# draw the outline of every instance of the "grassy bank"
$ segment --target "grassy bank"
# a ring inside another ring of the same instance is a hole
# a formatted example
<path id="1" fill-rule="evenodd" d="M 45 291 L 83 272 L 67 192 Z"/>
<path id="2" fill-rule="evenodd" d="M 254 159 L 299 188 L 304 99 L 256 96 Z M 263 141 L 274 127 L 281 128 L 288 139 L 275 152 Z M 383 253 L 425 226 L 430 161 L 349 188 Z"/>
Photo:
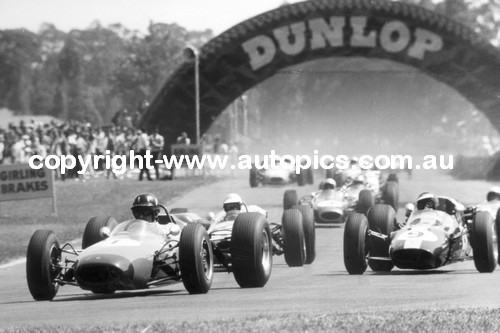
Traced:
<path id="1" fill-rule="evenodd" d="M 179 178 L 173 181 L 144 181 L 140 182 L 135 179 L 110 180 L 103 177 L 81 182 L 70 180 L 64 182 L 56 181 L 57 217 L 52 214 L 52 199 L 42 199 L 4 202 L 0 202 L 0 264 L 25 256 L 30 237 L 38 229 L 48 229 L 53 230 L 61 241 L 67 241 L 81 237 L 86 224 L 91 217 L 99 215 L 110 215 L 120 220 L 131 217 L 130 206 L 135 196 L 140 193 L 148 192 L 157 195 L 161 203 L 167 204 L 168 202 L 194 188 L 213 181 L 209 178 L 205 180 L 201 177 Z"/>
<path id="2" fill-rule="evenodd" d="M 193 321 L 176 324 L 161 321 L 151 322 L 145 321 L 133 323 L 117 323 L 113 325 L 92 325 L 83 327 L 67 326 L 39 326 L 35 328 L 27 326 L 5 331 L 9 332 L 70 332 L 142 332 L 146 333 L 161 332 L 496 332 L 500 331 L 500 309 L 453 309 L 448 310 L 379 311 L 373 312 L 333 312 L 325 314 L 291 314 L 279 316 L 261 316 L 242 319 L 229 319 L 209 321 Z"/>

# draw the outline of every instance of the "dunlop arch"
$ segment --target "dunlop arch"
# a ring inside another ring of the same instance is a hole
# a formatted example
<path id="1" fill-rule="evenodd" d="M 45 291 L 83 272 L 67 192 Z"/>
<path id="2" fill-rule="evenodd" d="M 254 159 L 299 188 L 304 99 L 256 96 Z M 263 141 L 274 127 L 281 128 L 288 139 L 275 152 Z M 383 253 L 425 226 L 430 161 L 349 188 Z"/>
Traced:
<path id="1" fill-rule="evenodd" d="M 303 62 L 330 57 L 347 57 L 351 56 L 392 60 L 412 66 L 453 88 L 487 116 L 495 127 L 500 130 L 500 51 L 466 27 L 446 17 L 417 6 L 384 0 L 312 0 L 284 6 L 249 19 L 224 32 L 203 46 L 200 51 L 200 101 L 201 133 L 205 132 L 213 121 L 230 103 L 247 90 L 275 74 L 280 69 Z M 169 78 L 155 97 L 142 119 L 142 125 L 147 128 L 158 126 L 168 142 L 173 142 L 180 131 L 186 130 L 193 139 L 195 135 L 195 92 L 193 63 L 186 62 Z"/>

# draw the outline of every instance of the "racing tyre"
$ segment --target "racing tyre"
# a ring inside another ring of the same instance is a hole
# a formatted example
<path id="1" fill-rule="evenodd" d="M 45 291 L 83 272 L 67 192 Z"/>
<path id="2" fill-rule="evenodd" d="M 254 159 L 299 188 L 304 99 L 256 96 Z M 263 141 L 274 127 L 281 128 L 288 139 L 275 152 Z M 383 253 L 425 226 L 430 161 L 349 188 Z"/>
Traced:
<path id="1" fill-rule="evenodd" d="M 315 250 L 315 234 L 314 213 L 311 207 L 307 205 L 296 205 L 291 208 L 293 209 L 297 209 L 301 212 L 302 216 L 302 223 L 305 242 L 306 250 L 306 258 L 304 264 L 311 264 L 314 260 L 316 255 Z"/>
<path id="2" fill-rule="evenodd" d="M 306 176 L 307 184 L 311 184 L 310 185 L 314 184 L 314 179 L 313 170 L 312 168 L 308 168 L 306 171 Z"/>
<path id="3" fill-rule="evenodd" d="M 187 291 L 191 294 L 198 294 L 207 293 L 212 285 L 213 275 L 213 258 L 212 245 L 206 229 L 200 224 L 195 223 L 185 225 L 182 231 L 179 243 L 179 264 L 183 283 Z"/>
<path id="4" fill-rule="evenodd" d="M 237 282 L 242 288 L 263 287 L 267 282 L 271 274 L 272 264 L 272 244 L 270 227 L 266 219 L 262 214 L 255 212 L 239 213 L 236 219 L 233 226 L 230 251 L 232 263 L 232 269 Z"/>
<path id="5" fill-rule="evenodd" d="M 188 211 L 188 209 L 186 208 L 172 208 L 169 213 L 170 214 L 174 214 L 187 213 Z"/>
<path id="6" fill-rule="evenodd" d="M 498 246 L 498 253 L 500 253 L 500 242 L 498 242 L 498 241 L 500 238 L 500 209 L 498 209 L 497 212 L 495 221 L 495 225 L 497 234 L 496 233 Z M 500 255 L 498 258 L 498 262 L 500 265 Z"/>
<path id="7" fill-rule="evenodd" d="M 253 188 L 257 187 L 259 183 L 258 180 L 258 171 L 253 164 L 252 167 L 250 170 L 250 174 L 249 181 L 251 188 Z"/>
<path id="8" fill-rule="evenodd" d="M 343 172 L 338 172 L 340 173 L 335 173 L 334 178 L 334 179 L 336 183 L 337 187 L 340 187 L 344 185 L 346 181 L 347 177 L 346 176 Z"/>
<path id="9" fill-rule="evenodd" d="M 118 224 L 115 218 L 107 216 L 103 217 L 98 216 L 90 219 L 87 224 L 84 231 L 82 241 L 82 249 L 85 249 L 90 246 L 104 239 L 100 233 L 100 228 L 107 226 L 111 231 Z"/>
<path id="10" fill-rule="evenodd" d="M 387 181 L 384 192 L 384 203 L 393 207 L 393 209 L 397 212 L 399 204 L 399 184 L 395 181 L 390 180 L 392 181 Z"/>
<path id="11" fill-rule="evenodd" d="M 399 183 L 399 179 L 397 174 L 392 173 L 388 175 L 387 182 L 392 181 L 396 183 Z"/>
<path id="12" fill-rule="evenodd" d="M 471 236 L 471 243 L 473 250 L 473 256 L 476 269 L 481 273 L 492 272 L 495 270 L 498 258 L 498 249 L 497 232 L 494 219 L 489 212 L 481 211 L 476 213 L 473 220 Z"/>
<path id="13" fill-rule="evenodd" d="M 390 236 L 391 232 L 393 231 L 396 220 L 396 214 L 394 210 L 391 206 L 383 204 L 378 204 L 369 209 L 367 217 L 370 229 L 371 230 Z M 370 237 L 369 244 L 369 249 L 370 257 L 387 257 L 388 259 L 389 254 L 390 238 L 388 237 L 385 241 L 375 237 Z M 376 272 L 381 271 L 386 272 L 391 271 L 394 266 L 391 260 L 383 260 L 369 259 L 368 264 L 372 270 Z"/>
<path id="14" fill-rule="evenodd" d="M 298 199 L 297 192 L 294 190 L 286 190 L 284 194 L 283 205 L 283 209 L 285 210 L 289 209 L 293 206 L 298 204 Z"/>
<path id="15" fill-rule="evenodd" d="M 296 175 L 297 179 L 297 182 L 298 186 L 305 186 L 307 182 L 307 177 L 306 172 L 302 169 L 301 168 L 299 174 Z"/>
<path id="16" fill-rule="evenodd" d="M 303 226 L 303 218 L 301 212 L 297 209 L 289 209 L 284 212 L 282 218 L 282 234 L 285 262 L 291 267 L 300 267 L 305 263 L 306 257 L 306 247 Z"/>
<path id="17" fill-rule="evenodd" d="M 45 300 L 52 300 L 58 292 L 59 285 L 55 280 L 61 272 L 60 264 L 62 252 L 56 235 L 51 230 L 37 230 L 33 235 L 30 240 L 28 247 L 26 262 L 26 273 L 29 290 L 33 298 L 38 301 Z"/>
<path id="18" fill-rule="evenodd" d="M 374 200 L 373 193 L 369 190 L 361 190 L 359 194 L 358 203 L 357 201 L 356 210 L 357 212 L 366 215 L 368 211 L 374 204 Z"/>
<path id="19" fill-rule="evenodd" d="M 368 228 L 368 223 L 366 215 L 354 212 L 348 216 L 344 230 L 344 242 L 343 246 L 344 258 L 344 264 L 349 274 L 354 275 L 363 274 L 367 268 L 366 255 L 367 255 L 366 236 Z"/>

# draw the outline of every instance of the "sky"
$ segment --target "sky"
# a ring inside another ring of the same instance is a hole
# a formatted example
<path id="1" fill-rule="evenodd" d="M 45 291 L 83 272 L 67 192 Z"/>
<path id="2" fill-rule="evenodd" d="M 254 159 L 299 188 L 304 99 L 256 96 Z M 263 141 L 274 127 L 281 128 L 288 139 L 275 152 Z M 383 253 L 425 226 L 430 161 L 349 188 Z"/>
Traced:
<path id="1" fill-rule="evenodd" d="M 169 24 L 175 23 L 189 30 L 200 30 L 211 29 L 217 35 L 244 20 L 275 8 L 283 4 L 285 0 L 0 0 L 0 30 L 24 28 L 37 33 L 42 23 L 53 23 L 57 29 L 67 32 L 73 29 L 87 29 L 96 19 L 105 27 L 111 24 L 120 23 L 130 29 L 146 32 L 150 21 Z M 287 3 L 300 2 L 297 0 L 286 0 Z"/>

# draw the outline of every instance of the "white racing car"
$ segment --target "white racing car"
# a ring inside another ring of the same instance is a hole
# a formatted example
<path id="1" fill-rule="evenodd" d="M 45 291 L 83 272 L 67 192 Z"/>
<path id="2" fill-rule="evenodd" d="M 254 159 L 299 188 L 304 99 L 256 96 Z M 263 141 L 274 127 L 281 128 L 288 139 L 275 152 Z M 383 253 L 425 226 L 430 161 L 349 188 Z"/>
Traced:
<path id="1" fill-rule="evenodd" d="M 312 215 L 312 211 L 293 209 L 285 211 L 282 218 L 282 223 L 268 223 L 267 218 L 267 212 L 256 205 L 246 205 L 237 194 L 230 194 L 240 206 L 235 209 L 228 208 L 229 210 L 210 215 L 211 224 L 208 231 L 212 244 L 216 267 L 233 273 L 238 284 L 243 288 L 252 287 L 261 287 L 265 285 L 270 277 L 272 265 L 272 256 L 284 254 L 286 263 L 290 266 L 299 266 L 312 263 L 315 256 L 315 236 Z"/>
<path id="2" fill-rule="evenodd" d="M 295 166 L 290 159 L 284 159 L 280 165 L 280 156 L 274 156 L 274 161 L 270 161 L 270 165 L 275 165 L 275 168 L 270 167 L 266 168 L 258 168 L 253 164 L 250 173 L 249 181 L 252 188 L 257 187 L 260 185 L 283 185 L 297 182 L 296 183 L 300 186 L 304 186 L 306 184 L 313 184 L 314 180 L 312 169 L 302 169 L 297 175 Z"/>

